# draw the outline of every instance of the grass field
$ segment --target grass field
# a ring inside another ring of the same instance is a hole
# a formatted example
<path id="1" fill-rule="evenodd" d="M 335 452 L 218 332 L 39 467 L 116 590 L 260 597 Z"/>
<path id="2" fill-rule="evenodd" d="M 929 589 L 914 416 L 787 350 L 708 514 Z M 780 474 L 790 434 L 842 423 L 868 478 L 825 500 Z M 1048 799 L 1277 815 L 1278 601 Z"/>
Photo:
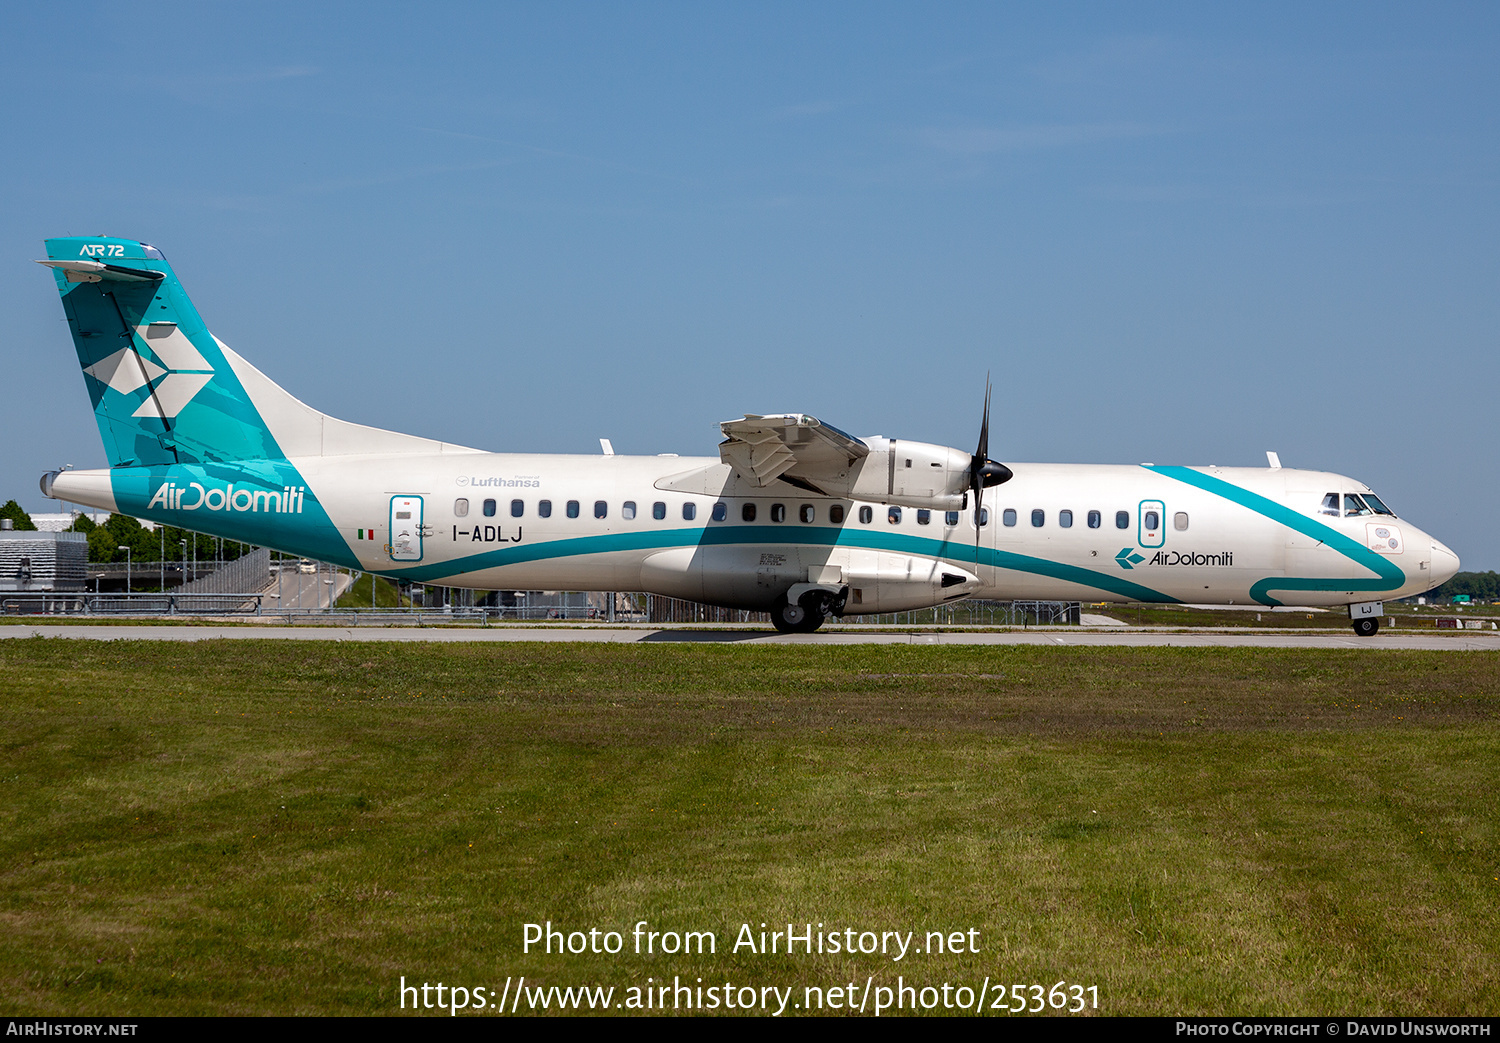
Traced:
<path id="1" fill-rule="evenodd" d="M 270 642 L 108 643 L 22 638 L 0 642 L 4 756 L 0 764 L 0 994 L 7 1014 L 399 1013 L 398 980 L 496 989 L 524 974 L 528 985 L 646 985 L 646 979 L 792 988 L 908 984 L 1096 985 L 1099 1014 L 1495 1014 L 1500 999 L 1500 655 L 1459 652 L 543 644 L 447 646 Z M 979 953 L 889 956 L 731 953 L 740 925 L 791 923 L 835 931 L 976 931 Z M 566 930 L 621 931 L 619 955 L 522 953 L 523 923 L 549 921 Z M 629 932 L 642 919 L 657 931 L 713 931 L 716 955 L 634 955 Z"/>
<path id="2" fill-rule="evenodd" d="M 335 608 L 345 610 L 370 609 L 402 609 L 410 607 L 410 599 L 401 596 L 396 584 L 390 580 L 382 578 L 376 579 L 367 574 L 361 574 L 353 582 L 349 588 L 336 602 Z M 372 585 L 374 590 L 374 596 L 372 605 Z"/>

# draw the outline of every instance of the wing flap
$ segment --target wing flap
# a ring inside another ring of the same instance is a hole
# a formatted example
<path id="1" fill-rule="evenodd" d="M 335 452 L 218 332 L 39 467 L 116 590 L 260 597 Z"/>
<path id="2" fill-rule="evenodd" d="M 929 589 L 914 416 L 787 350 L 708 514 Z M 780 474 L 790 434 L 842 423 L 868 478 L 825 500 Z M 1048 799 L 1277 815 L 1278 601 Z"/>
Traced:
<path id="1" fill-rule="evenodd" d="M 756 415 L 747 413 L 743 419 L 723 422 L 720 427 L 726 437 L 719 447 L 721 460 L 754 486 L 763 487 L 780 478 L 796 479 L 819 486 L 847 481 L 851 468 L 870 453 L 869 444 L 807 414 Z"/>

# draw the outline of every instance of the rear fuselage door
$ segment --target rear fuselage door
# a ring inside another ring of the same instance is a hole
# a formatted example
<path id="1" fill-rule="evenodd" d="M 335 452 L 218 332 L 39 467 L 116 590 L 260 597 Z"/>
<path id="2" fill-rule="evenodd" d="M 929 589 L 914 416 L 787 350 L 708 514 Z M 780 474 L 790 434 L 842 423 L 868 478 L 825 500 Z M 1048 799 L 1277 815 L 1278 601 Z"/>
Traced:
<path id="1" fill-rule="evenodd" d="M 423 530 L 423 497 L 410 495 L 397 495 L 390 499 L 390 538 L 389 553 L 392 561 L 414 562 L 422 560 L 423 554 L 422 536 Z"/>

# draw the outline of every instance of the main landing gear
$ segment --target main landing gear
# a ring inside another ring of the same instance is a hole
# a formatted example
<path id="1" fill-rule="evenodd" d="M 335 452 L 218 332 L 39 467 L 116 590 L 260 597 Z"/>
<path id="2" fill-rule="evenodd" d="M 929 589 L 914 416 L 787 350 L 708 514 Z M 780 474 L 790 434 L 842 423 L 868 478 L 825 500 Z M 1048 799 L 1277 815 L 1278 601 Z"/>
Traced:
<path id="1" fill-rule="evenodd" d="M 1379 626 L 1379 618 L 1372 617 L 1370 618 L 1362 618 L 1354 621 L 1352 625 L 1353 629 L 1358 636 L 1365 637 L 1373 636 L 1378 632 Z"/>
<path id="2" fill-rule="evenodd" d="M 771 618 L 776 630 L 782 633 L 812 633 L 821 627 L 829 615 L 841 615 L 847 594 L 847 587 L 836 595 L 826 590 L 809 590 L 794 602 L 782 595 L 771 609 Z"/>

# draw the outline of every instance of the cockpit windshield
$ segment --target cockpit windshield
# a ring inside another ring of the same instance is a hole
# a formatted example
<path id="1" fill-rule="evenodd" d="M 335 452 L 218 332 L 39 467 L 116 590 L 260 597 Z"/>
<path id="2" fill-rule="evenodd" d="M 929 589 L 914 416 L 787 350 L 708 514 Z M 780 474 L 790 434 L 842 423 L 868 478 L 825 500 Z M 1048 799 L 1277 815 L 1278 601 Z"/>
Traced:
<path id="1" fill-rule="evenodd" d="M 1391 511 L 1379 498 L 1372 493 L 1366 493 L 1362 497 L 1368 505 L 1373 509 L 1376 514 L 1396 517 L 1395 512 Z"/>
<path id="2" fill-rule="evenodd" d="M 1348 517 L 1378 514 L 1395 516 L 1374 494 L 1344 494 L 1344 516 Z"/>

